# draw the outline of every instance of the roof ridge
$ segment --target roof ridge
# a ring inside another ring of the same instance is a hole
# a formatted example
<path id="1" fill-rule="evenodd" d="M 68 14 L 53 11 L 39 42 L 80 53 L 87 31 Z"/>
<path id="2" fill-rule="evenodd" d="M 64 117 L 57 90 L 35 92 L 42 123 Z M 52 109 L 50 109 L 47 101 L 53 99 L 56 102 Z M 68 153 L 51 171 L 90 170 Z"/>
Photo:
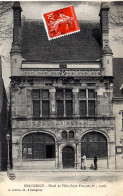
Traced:
<path id="1" fill-rule="evenodd" d="M 97 20 L 92 20 L 94 21 L 88 20 L 82 20 L 80 19 L 76 21 L 83 23 L 85 22 L 90 23 L 99 23 L 99 21 Z M 30 22 L 34 21 L 35 23 L 35 21 L 39 22 L 43 21 L 42 17 L 41 19 L 29 19 L 25 18 L 25 21 L 30 21 Z"/>

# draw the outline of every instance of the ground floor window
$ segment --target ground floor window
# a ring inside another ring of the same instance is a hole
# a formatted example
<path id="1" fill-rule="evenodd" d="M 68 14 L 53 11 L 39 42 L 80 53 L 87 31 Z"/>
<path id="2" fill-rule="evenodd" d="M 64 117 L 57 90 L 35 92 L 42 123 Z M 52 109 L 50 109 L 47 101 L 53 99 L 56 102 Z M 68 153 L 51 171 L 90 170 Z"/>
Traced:
<path id="1" fill-rule="evenodd" d="M 81 142 L 81 156 L 86 155 L 87 158 L 91 158 L 94 157 L 95 153 L 97 156 L 98 157 L 107 157 L 107 140 L 105 136 L 103 134 L 95 132 L 90 132 L 86 134 L 82 137 Z"/>
<path id="2" fill-rule="evenodd" d="M 55 158 L 55 141 L 53 137 L 53 136 L 50 135 L 45 133 L 35 132 L 37 133 L 31 133 L 25 136 L 22 141 L 22 158 L 25 159 L 46 159 Z"/>

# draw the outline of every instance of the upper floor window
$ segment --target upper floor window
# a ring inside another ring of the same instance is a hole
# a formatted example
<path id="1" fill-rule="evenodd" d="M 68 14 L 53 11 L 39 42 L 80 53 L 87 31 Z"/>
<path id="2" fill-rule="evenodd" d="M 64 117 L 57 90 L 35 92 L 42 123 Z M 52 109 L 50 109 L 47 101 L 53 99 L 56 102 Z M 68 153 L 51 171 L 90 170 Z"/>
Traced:
<path id="1" fill-rule="evenodd" d="M 95 116 L 95 94 L 94 89 L 80 89 L 79 94 L 79 108 L 80 116 Z"/>
<path id="2" fill-rule="evenodd" d="M 72 89 L 57 89 L 56 91 L 56 95 L 57 111 L 57 116 L 61 117 L 65 117 L 65 116 L 67 117 L 72 116 L 73 112 L 73 102 L 72 93 Z"/>
<path id="3" fill-rule="evenodd" d="M 49 107 L 49 90 L 45 89 L 41 90 L 39 89 L 36 89 L 32 90 L 33 108 L 33 115 L 34 117 L 38 117 L 42 116 L 45 117 L 49 116 L 49 110 L 50 112 Z"/>

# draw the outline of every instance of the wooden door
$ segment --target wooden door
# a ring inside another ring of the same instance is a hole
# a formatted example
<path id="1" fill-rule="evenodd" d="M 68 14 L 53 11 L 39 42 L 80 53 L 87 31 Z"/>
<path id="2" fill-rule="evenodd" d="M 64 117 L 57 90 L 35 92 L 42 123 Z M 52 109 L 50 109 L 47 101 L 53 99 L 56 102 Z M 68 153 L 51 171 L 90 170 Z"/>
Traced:
<path id="1" fill-rule="evenodd" d="M 73 147 L 69 146 L 65 146 L 62 151 L 62 156 L 63 168 L 74 168 L 74 164 L 75 158 L 74 151 Z"/>

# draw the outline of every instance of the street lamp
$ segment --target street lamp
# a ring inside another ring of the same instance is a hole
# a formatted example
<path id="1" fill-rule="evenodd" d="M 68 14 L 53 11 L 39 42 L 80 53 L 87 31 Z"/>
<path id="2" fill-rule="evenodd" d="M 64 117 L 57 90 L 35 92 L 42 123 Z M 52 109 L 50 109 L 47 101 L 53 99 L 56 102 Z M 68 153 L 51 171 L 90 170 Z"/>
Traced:
<path id="1" fill-rule="evenodd" d="M 7 167 L 7 175 L 10 170 L 10 161 L 9 152 L 9 148 L 10 134 L 8 133 L 7 132 L 6 137 L 8 149 L 8 154 Z"/>

